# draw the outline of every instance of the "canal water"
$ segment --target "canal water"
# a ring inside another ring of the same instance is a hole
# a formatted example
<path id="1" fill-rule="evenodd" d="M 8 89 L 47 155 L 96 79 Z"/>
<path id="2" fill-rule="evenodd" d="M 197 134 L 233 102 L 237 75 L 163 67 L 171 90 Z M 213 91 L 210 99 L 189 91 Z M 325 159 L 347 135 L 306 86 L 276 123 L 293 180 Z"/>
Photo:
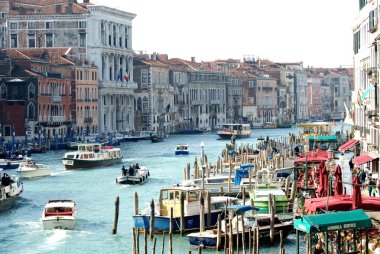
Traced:
<path id="1" fill-rule="evenodd" d="M 50 151 L 44 154 L 34 154 L 33 158 L 39 163 L 49 164 L 53 172 L 53 176 L 37 179 L 23 180 L 24 190 L 22 197 L 11 210 L 0 213 L 0 239 L 1 253 L 110 253 L 131 253 L 132 237 L 134 193 L 138 192 L 140 209 L 147 207 L 152 199 L 157 200 L 160 188 L 172 186 L 183 178 L 183 170 L 187 163 L 193 165 L 195 157 L 199 158 L 201 151 L 201 142 L 204 142 L 204 151 L 209 161 L 215 163 L 227 141 L 219 140 L 214 132 L 200 135 L 172 135 L 162 143 L 152 143 L 148 141 L 142 141 L 127 143 L 122 143 L 121 147 L 124 158 L 123 164 L 128 167 L 131 162 L 146 166 L 150 169 L 151 178 L 143 185 L 129 185 L 123 186 L 115 183 L 115 179 L 121 172 L 121 164 L 103 168 L 66 171 L 60 161 L 65 151 Z M 74 231 L 56 230 L 44 231 L 40 219 L 45 203 L 52 199 L 72 199 L 76 201 L 78 209 L 77 223 Z M 293 133 L 299 133 L 295 127 L 291 129 L 264 129 L 252 130 L 251 138 L 239 140 L 237 142 L 256 144 L 258 137 L 278 138 Z M 187 253 L 191 250 L 197 254 L 197 250 L 189 245 L 186 237 L 174 235 L 173 248 L 173 253 Z M 114 216 L 114 205 L 116 196 L 120 196 L 120 209 L 117 235 L 111 235 Z M 174 156 L 175 146 L 180 143 L 188 143 L 190 148 L 190 156 Z M 294 235 L 290 235 L 284 242 L 287 253 L 295 253 L 296 240 Z M 278 253 L 278 244 L 273 246 L 262 244 L 260 248 L 260 253 Z M 156 253 L 161 253 L 161 236 L 157 236 Z M 139 253 L 143 253 L 143 238 L 140 237 L 141 248 Z M 165 254 L 168 249 L 168 242 L 166 237 Z M 206 250 L 205 253 L 218 253 L 213 250 Z M 150 240 L 148 253 L 151 253 Z M 302 242 L 300 248 L 305 249 Z"/>

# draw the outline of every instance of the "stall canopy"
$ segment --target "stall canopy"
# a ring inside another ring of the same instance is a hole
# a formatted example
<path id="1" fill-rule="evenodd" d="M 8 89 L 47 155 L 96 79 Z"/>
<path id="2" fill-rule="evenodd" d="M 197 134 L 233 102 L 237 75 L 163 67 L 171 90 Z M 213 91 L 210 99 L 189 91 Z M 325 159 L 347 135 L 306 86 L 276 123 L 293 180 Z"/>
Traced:
<path id="1" fill-rule="evenodd" d="M 348 141 L 339 147 L 338 150 L 343 153 L 347 150 L 355 146 L 359 143 L 359 141 L 354 139 L 352 139 Z"/>
<path id="2" fill-rule="evenodd" d="M 322 214 L 301 216 L 301 218 L 294 220 L 294 228 L 301 231 L 308 233 L 313 233 L 333 231 L 340 230 L 360 228 L 368 228 L 372 227 L 371 219 L 365 214 L 363 210 L 359 209 L 359 210 L 348 211 L 344 212 L 338 212 Z"/>
<path id="3" fill-rule="evenodd" d="M 317 137 L 316 141 L 319 142 L 337 142 L 337 137 L 335 136 L 317 136 Z M 314 136 L 309 136 L 309 141 L 313 141 L 312 142 L 314 141 Z"/>
<path id="4" fill-rule="evenodd" d="M 363 154 L 359 156 L 353 158 L 352 162 L 355 164 L 360 165 L 371 161 L 378 158 L 379 157 L 374 155 L 368 154 Z"/>

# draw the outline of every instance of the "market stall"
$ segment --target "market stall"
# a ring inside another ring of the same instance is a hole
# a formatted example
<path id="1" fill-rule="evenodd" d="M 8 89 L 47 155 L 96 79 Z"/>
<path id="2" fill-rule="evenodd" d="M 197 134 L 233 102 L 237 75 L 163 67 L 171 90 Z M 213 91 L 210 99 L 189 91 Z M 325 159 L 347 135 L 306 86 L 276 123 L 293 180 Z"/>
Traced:
<path id="1" fill-rule="evenodd" d="M 306 215 L 294 220 L 294 227 L 296 230 L 297 250 L 297 254 L 299 254 L 299 231 L 306 233 L 305 237 L 306 241 L 306 254 L 318 253 L 333 254 L 359 253 L 361 254 L 368 253 L 369 233 L 372 229 L 372 224 L 371 220 L 363 210 L 359 209 L 358 210 L 311 215 Z"/>

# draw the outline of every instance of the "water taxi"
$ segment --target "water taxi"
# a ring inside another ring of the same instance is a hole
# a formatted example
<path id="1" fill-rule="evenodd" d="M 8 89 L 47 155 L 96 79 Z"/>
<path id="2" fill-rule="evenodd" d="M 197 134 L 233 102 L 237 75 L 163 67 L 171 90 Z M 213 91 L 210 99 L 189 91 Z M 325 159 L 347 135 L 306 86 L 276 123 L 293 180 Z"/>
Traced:
<path id="1" fill-rule="evenodd" d="M 58 229 L 64 229 L 73 230 L 75 226 L 77 211 L 76 203 L 72 200 L 49 200 L 45 207 L 43 212 L 41 221 L 45 230 Z"/>
<path id="2" fill-rule="evenodd" d="M 170 212 L 173 208 L 173 232 L 179 232 L 181 223 L 181 210 L 183 210 L 184 222 L 183 229 L 186 231 L 199 229 L 200 225 L 200 202 L 202 189 L 197 187 L 174 187 L 170 188 L 160 189 L 159 200 L 155 207 L 154 226 L 154 231 L 160 232 L 164 231 L 168 232 L 170 227 Z M 218 215 L 222 214 L 224 205 L 225 207 L 228 201 L 232 204 L 237 204 L 238 202 L 237 198 L 231 197 L 219 196 L 217 197 L 211 197 L 210 209 L 211 213 L 211 218 L 210 225 L 212 226 L 216 224 Z M 148 208 L 141 213 L 133 216 L 134 228 L 149 229 L 150 225 L 150 216 L 151 210 Z M 208 205 L 206 201 L 204 202 L 205 211 L 208 211 Z M 183 207 L 181 207 L 181 200 L 183 197 Z M 205 218 L 207 218 L 207 212 L 205 212 Z"/>
<path id="3" fill-rule="evenodd" d="M 230 139 L 234 136 L 236 138 L 246 138 L 250 137 L 251 133 L 251 128 L 250 124 L 234 124 L 230 123 L 232 124 L 223 124 L 221 130 L 218 131 L 217 134 L 221 139 Z"/>
<path id="4" fill-rule="evenodd" d="M 62 159 L 63 164 L 64 164 L 66 169 L 86 168 L 90 168 L 104 166 L 110 166 L 116 164 L 121 163 L 123 157 L 120 148 L 114 148 L 111 146 L 103 146 L 98 143 L 90 143 L 86 144 L 78 144 L 78 150 L 74 152 L 69 152 L 65 153 Z"/>
<path id="5" fill-rule="evenodd" d="M 141 184 L 145 183 L 148 179 L 150 175 L 148 167 L 140 166 L 137 164 L 133 166 L 131 165 L 129 169 L 129 170 L 123 168 L 122 171 L 122 175 L 116 178 L 116 183 L 121 184 L 133 184 L 133 185 L 137 184 Z"/>
<path id="6" fill-rule="evenodd" d="M 180 144 L 176 146 L 175 151 L 175 155 L 188 155 L 189 153 L 189 145 L 187 144 Z"/>
<path id="7" fill-rule="evenodd" d="M 17 172 L 24 178 L 30 178 L 47 176 L 51 175 L 51 170 L 49 166 L 45 164 L 40 164 L 30 159 L 27 160 L 27 161 L 20 164 L 16 171 Z"/>
<path id="8" fill-rule="evenodd" d="M 1 180 L 0 191 L 0 212 L 3 211 L 8 210 L 17 200 L 20 196 L 23 191 L 23 184 L 19 179 L 19 177 L 13 175 L 9 175 L 5 172 L 2 176 Z"/>

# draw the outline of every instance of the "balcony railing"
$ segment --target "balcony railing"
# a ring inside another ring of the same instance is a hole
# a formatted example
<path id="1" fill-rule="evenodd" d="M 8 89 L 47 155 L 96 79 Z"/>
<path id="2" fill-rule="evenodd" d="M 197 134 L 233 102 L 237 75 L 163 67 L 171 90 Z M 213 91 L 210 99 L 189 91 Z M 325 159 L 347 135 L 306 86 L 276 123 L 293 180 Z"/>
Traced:
<path id="1" fill-rule="evenodd" d="M 51 122 L 64 122 L 66 119 L 66 117 L 64 116 L 51 116 L 50 119 Z"/>
<path id="2" fill-rule="evenodd" d="M 93 122 L 93 118 L 91 117 L 85 117 L 84 119 L 84 123 L 92 123 Z"/>
<path id="3" fill-rule="evenodd" d="M 62 96 L 51 96 L 51 99 L 53 103 L 58 103 L 62 101 Z"/>

